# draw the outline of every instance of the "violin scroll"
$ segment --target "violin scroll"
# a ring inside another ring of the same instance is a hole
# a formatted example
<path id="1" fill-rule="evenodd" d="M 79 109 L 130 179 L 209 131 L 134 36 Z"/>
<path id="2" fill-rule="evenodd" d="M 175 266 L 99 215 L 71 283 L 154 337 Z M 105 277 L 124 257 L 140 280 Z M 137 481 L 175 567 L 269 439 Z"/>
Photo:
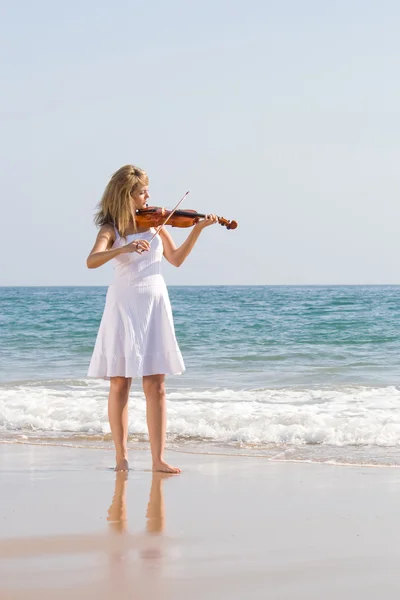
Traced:
<path id="1" fill-rule="evenodd" d="M 233 229 L 232 230 L 237 228 L 238 225 L 236 221 L 234 220 L 232 220 L 230 221 L 222 217 L 218 217 L 218 223 L 223 226 L 224 226 L 229 230 Z"/>

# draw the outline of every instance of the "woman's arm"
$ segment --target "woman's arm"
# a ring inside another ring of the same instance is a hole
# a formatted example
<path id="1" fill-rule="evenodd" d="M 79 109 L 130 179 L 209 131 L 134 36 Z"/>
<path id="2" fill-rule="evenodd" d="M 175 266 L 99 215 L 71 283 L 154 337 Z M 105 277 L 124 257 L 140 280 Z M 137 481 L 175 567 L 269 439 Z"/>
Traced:
<path id="1" fill-rule="evenodd" d="M 164 248 L 164 256 L 172 265 L 177 267 L 181 266 L 184 261 L 190 253 L 194 246 L 201 232 L 204 228 L 217 222 L 218 218 L 214 215 L 207 215 L 206 218 L 200 221 L 195 225 L 187 238 L 178 249 L 169 233 L 164 227 L 160 231 L 160 235 L 162 239 Z"/>
<path id="2" fill-rule="evenodd" d="M 105 264 L 112 259 L 121 254 L 135 252 L 141 253 L 145 250 L 149 250 L 149 245 L 147 240 L 136 240 L 119 248 L 111 249 L 112 244 L 115 240 L 115 232 L 112 226 L 108 225 L 103 225 L 99 232 L 95 243 L 88 257 L 86 262 L 89 269 L 97 268 Z"/>
<path id="3" fill-rule="evenodd" d="M 100 229 L 93 247 L 86 261 L 88 269 L 98 268 L 119 254 L 120 248 L 112 250 L 110 249 L 115 239 L 115 233 L 113 228 L 109 225 L 104 225 Z"/>

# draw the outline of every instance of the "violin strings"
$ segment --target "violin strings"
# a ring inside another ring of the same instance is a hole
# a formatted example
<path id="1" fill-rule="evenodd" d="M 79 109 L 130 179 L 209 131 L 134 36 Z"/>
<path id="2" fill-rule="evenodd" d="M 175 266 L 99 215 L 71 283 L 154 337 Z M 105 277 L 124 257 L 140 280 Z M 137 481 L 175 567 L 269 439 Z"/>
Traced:
<path id="1" fill-rule="evenodd" d="M 150 240 L 149 243 L 150 245 L 153 240 L 158 234 L 161 229 L 167 222 L 173 214 L 177 209 L 181 203 L 189 193 L 189 191 L 187 191 L 174 208 L 170 213 L 163 223 L 158 227 L 153 235 Z"/>

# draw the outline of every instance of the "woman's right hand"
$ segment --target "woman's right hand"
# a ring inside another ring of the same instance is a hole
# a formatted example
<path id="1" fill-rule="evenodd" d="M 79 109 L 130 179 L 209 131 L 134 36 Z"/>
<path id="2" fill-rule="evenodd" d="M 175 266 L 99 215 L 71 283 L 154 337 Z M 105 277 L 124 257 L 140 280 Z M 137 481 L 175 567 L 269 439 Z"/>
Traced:
<path id="1" fill-rule="evenodd" d="M 149 251 L 150 249 L 150 245 L 148 241 L 144 239 L 139 239 L 131 242 L 121 247 L 121 253 L 131 253 L 136 252 L 140 254 L 145 251 Z"/>

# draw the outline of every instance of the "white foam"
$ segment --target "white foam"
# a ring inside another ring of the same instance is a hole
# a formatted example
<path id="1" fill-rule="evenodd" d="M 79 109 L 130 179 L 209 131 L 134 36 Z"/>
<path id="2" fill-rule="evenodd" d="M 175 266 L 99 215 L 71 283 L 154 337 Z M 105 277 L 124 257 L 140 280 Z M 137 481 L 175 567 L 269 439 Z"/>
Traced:
<path id="1" fill-rule="evenodd" d="M 303 389 L 293 388 L 244 390 L 210 389 L 206 390 L 176 389 L 168 394 L 168 430 L 172 436 L 203 439 L 215 442 L 249 445 L 292 445 L 319 444 L 339 447 L 367 445 L 385 447 L 400 447 L 400 390 L 393 386 L 377 387 L 348 386 L 329 389 Z M 33 432 L 92 435 L 109 433 L 107 410 L 108 385 L 102 382 L 89 381 L 26 383 L 0 386 L 0 431 L 9 434 L 15 432 L 22 434 Z M 141 392 L 135 391 L 131 395 L 129 414 L 129 434 L 146 435 L 145 401 Z"/>

